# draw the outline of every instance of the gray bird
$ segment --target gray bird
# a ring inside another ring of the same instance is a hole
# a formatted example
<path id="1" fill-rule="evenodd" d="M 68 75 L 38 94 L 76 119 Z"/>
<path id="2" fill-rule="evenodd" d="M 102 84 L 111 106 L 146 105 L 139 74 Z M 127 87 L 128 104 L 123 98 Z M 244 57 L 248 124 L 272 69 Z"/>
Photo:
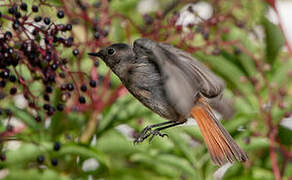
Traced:
<path id="1" fill-rule="evenodd" d="M 215 164 L 222 165 L 228 161 L 232 163 L 236 160 L 245 162 L 248 158 L 246 154 L 235 142 L 231 136 L 224 128 L 216 118 L 209 104 L 213 100 L 221 96 L 225 85 L 221 79 L 210 71 L 207 67 L 194 58 L 189 54 L 170 45 L 143 38 L 135 41 L 133 47 L 122 43 L 113 44 L 107 47 L 103 48 L 97 53 L 89 53 L 89 55 L 100 57 L 106 64 L 120 79 L 129 92 L 148 108 L 162 117 L 169 120 L 165 122 L 148 126 L 141 132 L 140 136 L 135 139 L 136 143 L 142 142 L 149 136 L 151 140 L 155 135 L 163 136 L 167 135 L 160 132 L 161 130 L 181 124 L 186 122 L 187 118 L 192 117 L 197 121 L 199 127 L 212 159 Z"/>

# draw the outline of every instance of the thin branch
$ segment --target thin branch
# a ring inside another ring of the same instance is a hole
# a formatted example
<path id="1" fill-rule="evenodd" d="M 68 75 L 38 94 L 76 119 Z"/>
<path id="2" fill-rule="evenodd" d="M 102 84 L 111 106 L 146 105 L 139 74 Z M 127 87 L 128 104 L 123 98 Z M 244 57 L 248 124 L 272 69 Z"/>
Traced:
<path id="1" fill-rule="evenodd" d="M 276 180 L 281 180 L 281 176 L 279 168 L 277 161 L 277 156 L 275 150 L 275 137 L 277 133 L 276 129 L 272 129 L 269 136 L 270 144 L 270 157 L 272 165 L 272 167 L 274 174 Z"/>

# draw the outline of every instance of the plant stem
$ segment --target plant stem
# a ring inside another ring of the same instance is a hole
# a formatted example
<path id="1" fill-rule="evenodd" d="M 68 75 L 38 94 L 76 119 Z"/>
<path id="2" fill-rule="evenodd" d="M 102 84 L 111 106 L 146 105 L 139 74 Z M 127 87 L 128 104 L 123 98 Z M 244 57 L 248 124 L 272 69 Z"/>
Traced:
<path id="1" fill-rule="evenodd" d="M 90 116 L 89 120 L 85 129 L 81 135 L 80 138 L 80 142 L 86 144 L 88 143 L 94 133 L 95 133 L 97 126 L 99 118 L 98 119 L 99 111 L 93 111 Z"/>
<path id="2" fill-rule="evenodd" d="M 281 177 L 279 169 L 277 162 L 277 156 L 276 154 L 274 145 L 275 141 L 275 137 L 277 132 L 276 129 L 272 129 L 269 136 L 270 144 L 270 155 L 272 166 L 272 167 L 274 174 L 276 180 L 281 180 Z"/>

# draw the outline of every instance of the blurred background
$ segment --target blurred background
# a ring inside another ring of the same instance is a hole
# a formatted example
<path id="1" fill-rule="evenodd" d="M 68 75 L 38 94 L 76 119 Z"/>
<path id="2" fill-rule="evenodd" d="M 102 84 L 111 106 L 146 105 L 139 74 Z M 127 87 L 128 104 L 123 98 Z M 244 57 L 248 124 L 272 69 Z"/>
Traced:
<path id="1" fill-rule="evenodd" d="M 43 179 L 47 180 L 60 179 L 101 179 L 125 180 L 148 179 L 159 180 L 186 179 L 241 179 L 292 180 L 292 58 L 292 29 L 291 16 L 292 2 L 288 0 L 236 0 L 105 0 L 0 0 L 0 7 L 0 179 Z M 221 167 L 216 166 L 212 163 L 198 127 L 193 119 L 181 126 L 165 130 L 169 137 L 165 138 L 156 137 L 151 143 L 145 142 L 134 146 L 132 141 L 145 126 L 166 121 L 146 108 L 130 95 L 117 78 L 101 60 L 88 57 L 87 52 L 96 52 L 101 48 L 117 42 L 131 43 L 136 39 L 142 37 L 171 44 L 190 53 L 224 79 L 227 85 L 223 95 L 232 103 L 234 117 L 223 119 L 223 115 L 217 114 L 224 126 L 248 155 L 249 161 L 242 163 L 227 164 Z"/>

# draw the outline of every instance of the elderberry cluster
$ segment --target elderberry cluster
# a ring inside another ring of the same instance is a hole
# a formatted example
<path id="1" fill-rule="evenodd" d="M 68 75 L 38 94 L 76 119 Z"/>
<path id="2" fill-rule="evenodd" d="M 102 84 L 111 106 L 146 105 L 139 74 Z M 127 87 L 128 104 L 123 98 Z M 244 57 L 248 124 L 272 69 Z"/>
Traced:
<path id="1" fill-rule="evenodd" d="M 47 11 L 49 7 L 45 6 L 41 1 L 37 4 L 29 5 L 21 1 L 12 1 L 8 6 L 7 11 L 0 12 L 0 22 L 12 24 L 5 29 L 0 25 L 0 85 L 1 99 L 8 98 L 17 94 L 22 94 L 27 101 L 29 108 L 36 110 L 37 115 L 34 115 L 37 122 L 41 122 L 43 117 L 53 115 L 57 111 L 63 111 L 66 107 L 66 102 L 73 97 L 77 96 L 76 101 L 77 105 L 86 104 L 86 94 L 81 94 L 87 91 L 87 84 L 94 89 L 97 85 L 97 82 L 91 78 L 86 77 L 82 78 L 82 85 L 80 88 L 80 77 L 76 81 L 76 74 L 84 76 L 81 72 L 73 72 L 69 70 L 68 65 L 70 60 L 80 58 L 81 54 L 77 44 L 74 41 L 71 23 L 63 23 L 66 18 L 65 10 L 54 7 L 54 11 L 57 9 L 55 16 L 43 15 L 41 11 L 43 7 Z M 62 52 L 68 49 L 72 52 L 72 56 L 64 56 Z M 39 84 L 37 90 L 32 90 L 31 85 L 36 83 Z M 29 70 L 25 76 L 23 69 Z M 53 98 L 59 100 L 53 103 Z M 41 117 L 40 112 L 44 112 Z M 60 98 L 56 98 L 59 94 Z"/>

